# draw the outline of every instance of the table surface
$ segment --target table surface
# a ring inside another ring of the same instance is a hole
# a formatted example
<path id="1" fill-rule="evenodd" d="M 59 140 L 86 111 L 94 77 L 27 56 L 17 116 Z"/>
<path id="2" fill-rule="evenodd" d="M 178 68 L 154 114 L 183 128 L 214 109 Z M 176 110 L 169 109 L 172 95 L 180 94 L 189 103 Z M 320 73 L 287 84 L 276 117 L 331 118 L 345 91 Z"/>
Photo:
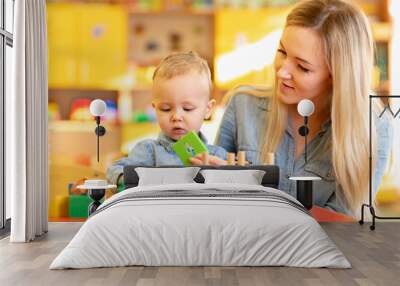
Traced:
<path id="1" fill-rule="evenodd" d="M 353 217 L 349 216 L 323 208 L 317 206 L 313 206 L 313 207 L 310 211 L 313 217 L 319 222 L 354 222 L 357 220 Z"/>
<path id="2" fill-rule="evenodd" d="M 322 180 L 321 177 L 309 176 L 293 176 L 295 177 L 291 177 L 288 179 L 295 181 L 318 181 Z"/>

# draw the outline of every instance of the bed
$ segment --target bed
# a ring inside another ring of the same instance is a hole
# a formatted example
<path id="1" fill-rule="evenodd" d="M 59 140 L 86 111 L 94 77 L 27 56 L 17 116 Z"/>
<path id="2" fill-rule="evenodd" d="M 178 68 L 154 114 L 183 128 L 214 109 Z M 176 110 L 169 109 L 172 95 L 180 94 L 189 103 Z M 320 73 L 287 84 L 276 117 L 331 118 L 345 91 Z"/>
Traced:
<path id="1" fill-rule="evenodd" d="M 72 240 L 52 262 L 49 269 L 112 267 L 136 265 L 153 266 L 272 266 L 350 268 L 350 264 L 343 254 L 330 239 L 318 223 L 298 201 L 278 189 L 279 169 L 275 166 L 218 167 L 204 166 L 202 170 L 216 169 L 221 170 L 265 170 L 260 185 L 231 183 L 205 183 L 202 175 L 198 172 L 193 183 L 146 185 L 138 185 L 139 179 L 137 166 L 127 166 L 124 170 L 125 191 L 121 192 L 106 200 L 84 224 Z"/>

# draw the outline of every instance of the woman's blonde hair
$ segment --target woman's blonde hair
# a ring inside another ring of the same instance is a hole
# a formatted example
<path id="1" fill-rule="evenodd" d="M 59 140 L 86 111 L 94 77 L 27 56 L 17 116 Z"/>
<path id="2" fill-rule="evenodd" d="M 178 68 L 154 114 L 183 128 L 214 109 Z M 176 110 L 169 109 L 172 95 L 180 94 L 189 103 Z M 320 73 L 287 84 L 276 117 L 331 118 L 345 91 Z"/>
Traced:
<path id="1" fill-rule="evenodd" d="M 298 26 L 312 29 L 318 33 L 322 39 L 326 62 L 332 78 L 331 104 L 330 108 L 332 125 L 332 161 L 337 184 L 341 186 L 342 191 L 340 195 L 347 207 L 354 211 L 366 196 L 369 184 L 369 142 L 368 138 L 369 122 L 368 106 L 373 62 L 373 43 L 368 21 L 365 15 L 357 8 L 341 0 L 306 0 L 297 4 L 287 17 L 285 26 Z M 276 151 L 287 125 L 287 107 L 278 99 L 275 86 L 268 118 L 264 145 L 261 158 L 265 161 L 267 153 Z"/>

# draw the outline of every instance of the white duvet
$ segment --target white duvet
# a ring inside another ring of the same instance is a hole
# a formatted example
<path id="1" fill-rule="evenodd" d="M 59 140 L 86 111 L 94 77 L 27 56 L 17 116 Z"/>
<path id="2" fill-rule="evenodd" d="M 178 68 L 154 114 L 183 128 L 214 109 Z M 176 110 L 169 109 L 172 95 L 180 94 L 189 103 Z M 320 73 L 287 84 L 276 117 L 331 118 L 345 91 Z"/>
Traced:
<path id="1" fill-rule="evenodd" d="M 293 198 L 279 190 L 260 186 L 231 184 L 194 184 L 189 184 L 137 187 L 129 189 L 115 195 L 103 203 L 97 212 L 86 221 L 72 240 L 50 265 L 50 269 L 108 267 L 135 265 L 156 266 L 271 266 L 351 268 L 350 264 L 316 221 L 304 210 L 296 205 L 300 204 Z M 242 196 L 203 196 L 199 197 L 187 195 L 180 197 L 179 192 L 185 191 L 203 194 L 219 192 L 236 192 Z M 172 197 L 134 198 L 149 193 L 175 191 L 179 194 Z M 252 191 L 261 193 L 261 197 L 252 197 Z M 263 199 L 264 192 L 268 197 Z"/>

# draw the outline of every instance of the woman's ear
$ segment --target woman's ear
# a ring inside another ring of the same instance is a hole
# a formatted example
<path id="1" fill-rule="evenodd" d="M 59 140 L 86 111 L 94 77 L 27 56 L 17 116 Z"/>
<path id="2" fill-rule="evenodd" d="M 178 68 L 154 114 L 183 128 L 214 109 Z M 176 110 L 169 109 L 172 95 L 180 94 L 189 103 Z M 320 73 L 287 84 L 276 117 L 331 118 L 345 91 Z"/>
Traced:
<path id="1" fill-rule="evenodd" d="M 212 111 L 216 103 L 215 99 L 212 99 L 208 101 L 207 106 L 206 112 L 204 118 L 205 119 L 209 119 L 211 117 L 212 113 Z"/>

